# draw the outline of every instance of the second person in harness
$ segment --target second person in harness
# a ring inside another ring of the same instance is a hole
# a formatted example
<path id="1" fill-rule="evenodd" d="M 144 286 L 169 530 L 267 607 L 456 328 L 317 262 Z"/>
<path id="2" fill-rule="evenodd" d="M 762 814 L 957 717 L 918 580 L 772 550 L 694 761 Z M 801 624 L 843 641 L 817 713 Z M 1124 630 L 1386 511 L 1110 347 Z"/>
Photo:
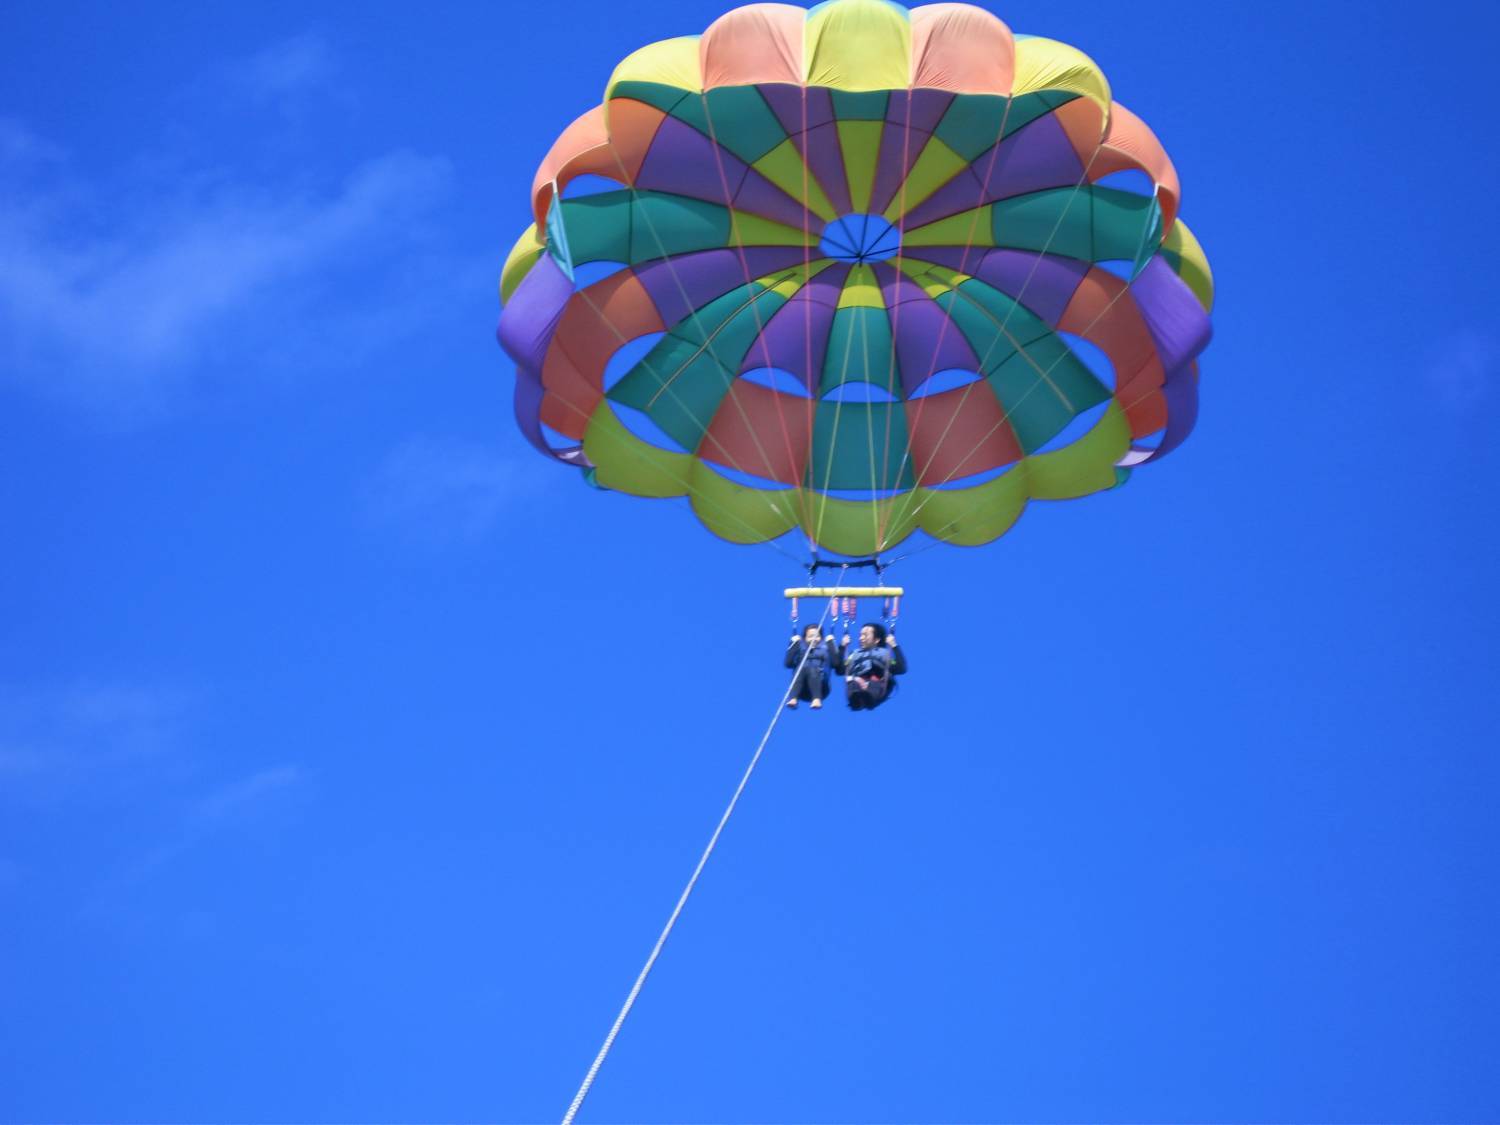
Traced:
<path id="1" fill-rule="evenodd" d="M 849 634 L 844 635 L 839 662 L 846 682 L 846 700 L 851 710 L 871 710 L 886 700 L 896 687 L 896 677 L 908 671 L 903 649 L 899 648 L 895 638 L 880 623 L 867 623 L 859 630 L 859 647 L 851 650 Z"/>

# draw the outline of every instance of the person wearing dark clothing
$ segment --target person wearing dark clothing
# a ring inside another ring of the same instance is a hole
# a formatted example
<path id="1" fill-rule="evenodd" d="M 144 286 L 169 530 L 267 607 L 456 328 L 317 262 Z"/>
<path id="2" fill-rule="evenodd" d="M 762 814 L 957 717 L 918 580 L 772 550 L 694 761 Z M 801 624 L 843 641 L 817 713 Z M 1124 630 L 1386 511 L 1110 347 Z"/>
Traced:
<path id="1" fill-rule="evenodd" d="M 846 700 L 851 710 L 871 710 L 886 700 L 897 686 L 896 677 L 908 671 L 904 651 L 899 649 L 895 638 L 879 623 L 863 625 L 859 634 L 859 648 L 849 651 L 850 637 L 845 635 L 838 662 L 846 679 Z"/>
<path id="2" fill-rule="evenodd" d="M 800 700 L 811 701 L 811 709 L 819 709 L 830 690 L 830 672 L 842 672 L 840 653 L 834 646 L 832 635 L 819 640 L 820 629 L 819 625 L 811 625 L 799 636 L 794 634 L 785 656 L 785 667 L 799 669 L 791 687 L 786 706 L 795 710 Z"/>

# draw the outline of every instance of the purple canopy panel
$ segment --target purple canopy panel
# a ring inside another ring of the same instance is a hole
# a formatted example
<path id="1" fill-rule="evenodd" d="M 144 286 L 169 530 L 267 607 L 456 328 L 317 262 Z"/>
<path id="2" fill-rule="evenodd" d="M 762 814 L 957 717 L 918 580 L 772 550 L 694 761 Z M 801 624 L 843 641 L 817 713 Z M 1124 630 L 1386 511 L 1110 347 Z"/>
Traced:
<path id="1" fill-rule="evenodd" d="M 882 133 L 871 198 L 870 213 L 881 214 L 892 200 L 898 198 L 902 187 L 929 139 L 929 135 L 915 130 L 908 130 L 901 124 L 888 122 Z"/>
<path id="2" fill-rule="evenodd" d="M 920 285 L 912 280 L 891 261 L 874 263 L 872 267 L 881 290 L 883 302 L 888 309 L 894 312 L 901 304 L 926 296 Z"/>
<path id="3" fill-rule="evenodd" d="M 548 347 L 566 305 L 574 292 L 574 285 L 549 254 L 543 252 L 506 303 L 503 318 L 497 329 L 497 337 L 501 345 L 518 365 L 540 373 Z"/>
<path id="4" fill-rule="evenodd" d="M 1133 445 L 1121 464 L 1130 468 L 1162 458 L 1179 446 L 1191 433 L 1196 423 L 1199 406 L 1199 375 L 1197 364 L 1193 362 L 1170 371 L 1166 376 L 1162 391 L 1167 413 L 1167 422 L 1161 442 L 1156 448 Z"/>
<path id="5" fill-rule="evenodd" d="M 886 118 L 887 122 L 924 133 L 931 133 L 947 111 L 955 95 L 948 91 L 933 89 L 918 89 L 913 91 L 899 90 L 891 91 L 887 107 Z M 913 145 L 918 142 L 914 136 Z"/>
<path id="6" fill-rule="evenodd" d="M 1067 305 L 1090 268 L 1089 264 L 1072 259 L 1026 251 L 1003 249 L 966 250 L 958 247 L 920 249 L 921 260 L 934 262 L 972 275 L 1011 297 L 1050 326 L 1058 324 Z"/>
<path id="7" fill-rule="evenodd" d="M 825 124 L 812 129 L 804 136 L 793 137 L 794 141 L 806 164 L 812 177 L 822 188 L 835 210 L 841 215 L 850 213 L 853 207 L 846 177 L 838 131 L 834 124 Z"/>
<path id="8" fill-rule="evenodd" d="M 1163 368 L 1168 371 L 1184 366 L 1204 350 L 1212 336 L 1209 316 L 1191 290 L 1159 255 L 1152 258 L 1130 286 L 1130 292 L 1154 340 Z"/>
<path id="9" fill-rule="evenodd" d="M 949 369 L 978 370 L 978 360 L 967 340 L 937 303 L 915 282 L 885 262 L 874 266 L 889 314 L 900 370 L 904 396 L 909 398 L 935 373 Z"/>
<path id="10" fill-rule="evenodd" d="M 821 373 L 821 367 L 840 292 L 850 267 L 834 266 L 822 272 L 790 298 L 768 321 L 741 364 L 741 373 L 763 367 L 779 368 L 795 375 L 812 395 Z"/>
<path id="11" fill-rule="evenodd" d="M 669 115 L 661 122 L 634 183 L 637 189 L 663 191 L 726 205 L 733 199 L 748 170 L 748 166 L 695 129 Z"/>
<path id="12" fill-rule="evenodd" d="M 909 249 L 903 249 L 902 254 L 908 261 L 938 264 L 965 273 L 972 273 L 980 267 L 985 254 L 989 248 L 977 246 L 954 246 L 950 247 L 920 247 Z"/>
<path id="13" fill-rule="evenodd" d="M 987 252 L 972 274 L 1011 297 L 1050 326 L 1057 326 L 1067 306 L 1089 269 L 1088 263 L 1056 256 L 996 248 Z"/>
<path id="14" fill-rule="evenodd" d="M 800 247 L 750 247 L 745 249 L 725 248 L 695 252 L 657 260 L 636 267 L 634 272 L 656 306 L 664 324 L 671 326 L 678 324 L 710 301 L 758 277 L 803 263 L 807 253 Z"/>
<path id="15" fill-rule="evenodd" d="M 581 447 L 555 449 L 548 444 L 541 430 L 540 413 L 544 390 L 541 379 L 543 362 L 563 312 L 574 292 L 573 284 L 545 251 L 510 297 L 497 329 L 497 340 L 516 363 L 517 373 L 514 407 L 518 424 L 529 442 L 542 453 L 569 464 L 587 465 Z"/>
<path id="16" fill-rule="evenodd" d="M 904 304 L 899 311 L 899 327 L 896 331 L 896 343 L 904 393 L 909 399 L 932 376 L 938 372 L 953 369 L 978 372 L 979 361 L 963 334 L 933 300 L 923 292 L 920 299 Z"/>
<path id="17" fill-rule="evenodd" d="M 762 216 L 801 230 L 819 231 L 823 221 L 812 214 L 801 204 L 753 169 L 749 169 L 734 199 L 734 207 L 739 210 Z"/>
<path id="18" fill-rule="evenodd" d="M 905 229 L 910 229 L 999 200 L 1050 188 L 1075 186 L 1083 180 L 1084 170 L 1065 131 L 1054 115 L 1049 114 L 1032 122 L 974 159 L 969 165 L 974 178 L 959 176 L 949 182 L 915 208 L 903 224 Z"/>
<path id="19" fill-rule="evenodd" d="M 821 87 L 808 87 L 786 84 L 763 84 L 757 88 L 788 136 L 795 136 L 801 132 L 833 121 L 834 115 L 829 90 Z"/>
<path id="20" fill-rule="evenodd" d="M 803 291 L 810 294 L 811 299 L 830 308 L 837 307 L 852 266 L 844 264 L 834 264 L 812 277 Z"/>

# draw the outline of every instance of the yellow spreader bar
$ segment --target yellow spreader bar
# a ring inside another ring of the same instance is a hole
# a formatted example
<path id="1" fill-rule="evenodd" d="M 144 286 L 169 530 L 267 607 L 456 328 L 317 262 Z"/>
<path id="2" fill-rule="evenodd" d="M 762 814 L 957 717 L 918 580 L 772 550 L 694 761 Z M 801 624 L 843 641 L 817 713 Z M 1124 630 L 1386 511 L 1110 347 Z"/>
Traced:
<path id="1" fill-rule="evenodd" d="M 804 587 L 784 589 L 784 596 L 788 598 L 845 596 L 843 597 L 898 597 L 904 595 L 904 588 L 898 587 Z"/>

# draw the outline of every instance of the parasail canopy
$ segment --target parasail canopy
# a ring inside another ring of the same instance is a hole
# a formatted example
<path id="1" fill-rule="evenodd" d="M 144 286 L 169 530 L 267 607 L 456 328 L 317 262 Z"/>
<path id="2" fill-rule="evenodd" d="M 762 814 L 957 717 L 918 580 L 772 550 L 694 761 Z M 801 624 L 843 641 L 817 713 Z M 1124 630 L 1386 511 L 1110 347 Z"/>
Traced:
<path id="1" fill-rule="evenodd" d="M 533 220 L 504 265 L 499 339 L 517 364 L 516 414 L 533 445 L 606 488 L 648 497 L 686 496 L 709 530 L 736 542 L 764 542 L 799 527 L 813 544 L 849 555 L 877 554 L 918 530 L 954 544 L 983 544 L 1005 533 L 1031 499 L 1067 499 L 1114 487 L 1135 467 L 1163 456 L 1187 437 L 1197 413 L 1198 357 L 1210 338 L 1211 274 L 1199 244 L 1178 216 L 1179 178 L 1155 135 L 1113 97 L 1104 75 L 1086 55 L 1056 40 L 1015 35 L 990 13 L 962 3 L 906 8 L 887 0 L 831 0 L 812 9 L 761 3 L 730 10 L 700 35 L 649 44 L 619 64 L 600 104 L 566 128 L 542 163 L 532 188 Z"/>

